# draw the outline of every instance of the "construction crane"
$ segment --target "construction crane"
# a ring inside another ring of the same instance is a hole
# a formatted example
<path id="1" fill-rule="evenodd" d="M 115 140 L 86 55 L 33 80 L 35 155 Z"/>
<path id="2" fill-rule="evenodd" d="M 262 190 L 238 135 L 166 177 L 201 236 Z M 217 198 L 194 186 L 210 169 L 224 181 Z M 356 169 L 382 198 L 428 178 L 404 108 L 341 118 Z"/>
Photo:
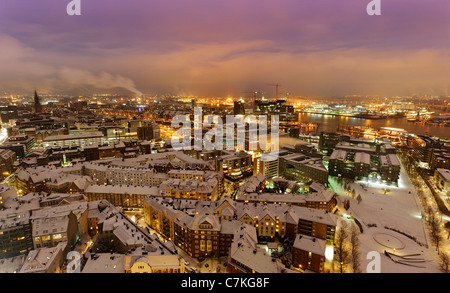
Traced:
<path id="1" fill-rule="evenodd" d="M 278 88 L 282 86 L 281 85 L 277 83 L 275 84 L 267 84 L 270 86 L 275 86 L 276 88 L 276 100 L 278 100 Z"/>

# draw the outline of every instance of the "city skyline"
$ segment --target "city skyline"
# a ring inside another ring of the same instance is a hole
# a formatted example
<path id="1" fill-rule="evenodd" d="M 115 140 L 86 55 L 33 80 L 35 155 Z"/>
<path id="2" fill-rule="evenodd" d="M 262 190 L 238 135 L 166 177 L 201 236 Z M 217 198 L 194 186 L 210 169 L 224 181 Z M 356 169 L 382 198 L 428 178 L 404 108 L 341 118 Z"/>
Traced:
<path id="1" fill-rule="evenodd" d="M 276 1 L 229 1 L 215 2 L 199 0 L 191 1 L 149 2 L 135 1 L 83 1 L 83 15 L 74 17 L 68 16 L 65 11 L 67 3 L 63 1 L 42 0 L 33 3 L 7 0 L 0 3 L 0 54 L 0 90 L 4 93 L 31 93 L 36 89 L 41 93 L 83 94 L 122 88 L 135 95 L 150 94 L 159 95 L 166 94 L 204 96 L 243 96 L 246 91 L 261 90 L 274 98 L 276 90 L 266 84 L 278 82 L 282 85 L 280 94 L 288 92 L 295 96 L 386 95 L 449 95 L 450 54 L 449 3 L 443 0 L 425 1 L 382 1 L 382 16 L 368 16 L 365 9 L 367 1 Z"/>

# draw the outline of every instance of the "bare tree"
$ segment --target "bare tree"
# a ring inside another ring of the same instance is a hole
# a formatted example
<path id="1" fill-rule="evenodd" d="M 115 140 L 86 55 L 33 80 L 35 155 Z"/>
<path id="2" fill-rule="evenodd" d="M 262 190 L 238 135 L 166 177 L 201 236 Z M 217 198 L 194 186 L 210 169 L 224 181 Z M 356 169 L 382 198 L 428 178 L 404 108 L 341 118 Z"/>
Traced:
<path id="1" fill-rule="evenodd" d="M 428 215 L 428 218 L 430 226 L 432 239 L 434 240 L 438 254 L 439 252 L 440 244 L 442 240 L 442 236 L 441 231 L 440 222 L 433 208 L 429 207 L 428 207 L 427 211 Z"/>
<path id="2" fill-rule="evenodd" d="M 299 191 L 302 186 L 300 184 L 296 183 L 295 183 L 292 188 L 291 191 L 291 192 L 296 194 L 300 192 Z"/>
<path id="3" fill-rule="evenodd" d="M 443 273 L 449 273 L 450 269 L 450 258 L 448 254 L 444 252 L 443 252 L 439 254 L 440 262 L 440 268 Z"/>
<path id="4" fill-rule="evenodd" d="M 274 182 L 275 188 L 277 191 L 277 193 L 284 193 L 288 187 L 289 186 L 289 182 L 287 181 L 282 180 Z"/>
<path id="5" fill-rule="evenodd" d="M 344 209 L 347 210 L 350 208 L 350 202 L 347 198 L 346 201 L 345 199 L 343 203 L 344 205 Z"/>
<path id="6" fill-rule="evenodd" d="M 335 260 L 339 267 L 339 269 L 340 273 L 344 273 L 344 267 L 349 263 L 350 259 L 350 251 L 347 244 L 348 238 L 349 237 L 348 226 L 347 222 L 345 220 L 341 220 L 340 223 L 339 228 L 337 231 L 335 239 Z"/>
<path id="7" fill-rule="evenodd" d="M 353 271 L 353 273 L 359 273 L 361 272 L 360 268 L 360 264 L 359 257 L 360 259 L 359 245 L 359 241 L 358 237 L 359 233 L 359 229 L 354 225 L 353 225 L 350 230 L 350 239 L 351 259 L 351 263 Z"/>
<path id="8" fill-rule="evenodd" d="M 431 223 L 430 222 L 431 226 L 432 236 L 436 246 L 437 251 L 439 252 L 440 245 L 442 240 L 442 236 L 440 226 L 439 220 L 435 217 L 433 217 L 433 219 Z"/>

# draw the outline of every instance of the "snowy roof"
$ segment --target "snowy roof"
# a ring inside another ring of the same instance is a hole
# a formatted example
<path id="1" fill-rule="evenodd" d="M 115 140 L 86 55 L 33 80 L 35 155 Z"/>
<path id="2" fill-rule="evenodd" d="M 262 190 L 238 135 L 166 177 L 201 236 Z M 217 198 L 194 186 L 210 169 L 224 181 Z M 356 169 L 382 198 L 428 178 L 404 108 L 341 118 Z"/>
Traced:
<path id="1" fill-rule="evenodd" d="M 190 191 L 202 193 L 211 193 L 217 185 L 219 181 L 215 178 L 212 178 L 205 182 L 201 182 L 196 179 L 191 179 L 183 180 L 173 178 L 175 179 L 170 179 L 163 182 L 160 186 L 160 190 L 164 190 L 185 191 Z"/>
<path id="2" fill-rule="evenodd" d="M 89 193 L 112 194 L 131 194 L 142 195 L 155 196 L 159 195 L 159 191 L 158 187 L 152 186 L 142 186 L 120 185 L 99 185 L 91 184 L 85 189 L 85 193 Z"/>
<path id="3" fill-rule="evenodd" d="M 7 210 L 0 211 L 0 229 L 6 229 L 12 227 L 28 224 L 30 220 L 30 211 L 20 211 L 13 209 L 5 209 Z"/>
<path id="4" fill-rule="evenodd" d="M 162 254 L 173 254 L 174 252 L 157 238 L 147 234 L 147 233 L 129 218 L 107 201 L 104 200 L 90 203 L 88 218 L 99 218 L 99 223 L 103 223 L 103 228 L 102 232 L 108 231 L 115 235 L 119 241 L 128 246 L 134 246 L 133 251 L 139 248 L 149 248 L 144 250 L 149 254 L 153 254 L 157 255 Z"/>
<path id="5" fill-rule="evenodd" d="M 389 155 L 384 155 L 380 156 L 380 162 L 382 166 L 400 166 L 400 163 L 396 155 L 394 154 L 387 154 Z"/>
<path id="6" fill-rule="evenodd" d="M 337 226 L 337 219 L 336 215 L 323 210 L 298 206 L 292 206 L 285 204 L 256 203 L 235 202 L 230 199 L 230 201 L 234 202 L 233 206 L 236 210 L 237 218 L 239 220 L 246 214 L 252 218 L 256 216 L 261 219 L 267 215 L 279 218 L 281 222 L 288 221 L 291 223 L 297 224 L 300 219 L 324 224 L 333 226 Z M 191 209 L 199 212 L 206 207 L 210 207 L 210 212 L 214 211 L 219 206 L 217 201 L 203 201 L 184 199 L 175 199 L 160 197 L 151 197 L 144 200 L 150 205 L 160 210 L 171 211 L 176 215 L 176 221 L 183 224 L 189 225 L 192 217 L 185 213 L 179 212 L 183 209 Z M 335 195 L 331 190 L 326 192 Z"/>
<path id="7" fill-rule="evenodd" d="M 264 175 L 260 173 L 257 173 L 246 180 L 244 184 L 239 188 L 240 193 L 245 192 L 255 192 L 258 186 L 266 180 L 264 179 L 266 179 Z"/>
<path id="8" fill-rule="evenodd" d="M 355 155 L 354 163 L 361 163 L 370 165 L 370 155 L 366 153 L 358 152 Z"/>
<path id="9" fill-rule="evenodd" d="M 267 255 L 264 249 L 253 248 L 245 245 L 239 242 L 233 242 L 230 251 L 230 257 L 235 261 L 259 273 L 279 273 L 279 267 L 277 263 L 271 256 Z"/>
<path id="10" fill-rule="evenodd" d="M 124 268 L 128 269 L 132 267 L 135 263 L 140 262 L 147 263 L 150 267 L 155 268 L 171 268 L 181 266 L 181 260 L 180 256 L 176 255 L 126 255 L 124 259 Z"/>
<path id="11" fill-rule="evenodd" d="M 305 194 L 291 194 L 269 193 L 262 193 L 260 194 L 256 193 L 252 193 L 242 194 L 238 197 L 240 201 L 244 201 L 255 202 L 253 201 L 272 203 L 296 203 L 319 202 L 327 202 L 331 200 L 335 194 L 332 190 L 326 189 L 319 192 L 312 192 Z"/>
<path id="12" fill-rule="evenodd" d="M 66 211 L 53 215 L 48 215 L 48 217 L 45 217 L 33 219 L 32 230 L 32 236 L 38 236 L 49 235 L 57 233 L 62 233 L 67 232 L 68 227 L 69 223 L 69 215 L 72 211 Z"/>
<path id="13" fill-rule="evenodd" d="M 30 251 L 27 256 L 23 265 L 19 273 L 28 273 L 43 272 L 47 272 L 47 270 L 55 261 L 59 261 L 62 257 L 62 252 L 65 248 L 67 246 L 67 242 L 61 242 L 55 247 L 45 247 Z"/>
<path id="14" fill-rule="evenodd" d="M 331 160 L 334 159 L 340 160 L 342 161 L 346 159 L 347 153 L 346 151 L 342 150 L 335 149 L 331 155 L 329 159 Z"/>
<path id="15" fill-rule="evenodd" d="M 33 220 L 41 218 L 48 218 L 58 216 L 65 216 L 69 214 L 70 212 L 74 213 L 77 217 L 78 218 L 88 210 L 88 203 L 86 202 L 76 202 L 68 204 L 59 206 L 48 207 L 33 211 L 31 218 Z"/>
<path id="16" fill-rule="evenodd" d="M 101 132 L 84 132 L 84 133 L 72 135 L 66 135 L 50 136 L 43 139 L 43 141 L 51 141 L 68 140 L 79 139 L 96 138 L 103 137 L 103 133 Z"/>
<path id="17" fill-rule="evenodd" d="M 14 257 L 10 258 L 6 258 L 0 259 L 0 273 L 14 273 L 19 272 L 23 265 L 24 264 L 26 255 L 22 254 L 21 255 Z"/>
<path id="18" fill-rule="evenodd" d="M 387 155 L 389 159 L 391 164 L 394 166 L 400 166 L 400 163 L 396 155 L 394 154 L 389 154 Z"/>
<path id="19" fill-rule="evenodd" d="M 446 169 L 438 168 L 436 170 L 446 181 L 450 181 L 450 170 Z"/>

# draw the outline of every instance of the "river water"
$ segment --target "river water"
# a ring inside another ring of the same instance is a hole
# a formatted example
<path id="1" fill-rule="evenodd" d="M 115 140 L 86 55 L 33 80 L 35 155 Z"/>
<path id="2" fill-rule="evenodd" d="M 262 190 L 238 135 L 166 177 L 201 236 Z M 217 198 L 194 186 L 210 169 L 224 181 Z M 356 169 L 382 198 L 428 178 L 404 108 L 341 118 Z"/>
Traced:
<path id="1" fill-rule="evenodd" d="M 407 132 L 419 135 L 427 135 L 434 136 L 445 139 L 450 139 L 450 127 L 441 127 L 430 125 L 417 125 L 412 122 L 408 122 L 406 117 L 401 118 L 383 119 L 378 119 L 372 120 L 359 118 L 327 115 L 307 113 L 299 113 L 299 122 L 309 122 L 319 124 L 317 133 L 324 132 L 336 132 L 338 127 L 343 128 L 347 126 L 362 126 L 374 128 L 378 130 L 381 127 L 389 127 L 405 129 Z"/>

